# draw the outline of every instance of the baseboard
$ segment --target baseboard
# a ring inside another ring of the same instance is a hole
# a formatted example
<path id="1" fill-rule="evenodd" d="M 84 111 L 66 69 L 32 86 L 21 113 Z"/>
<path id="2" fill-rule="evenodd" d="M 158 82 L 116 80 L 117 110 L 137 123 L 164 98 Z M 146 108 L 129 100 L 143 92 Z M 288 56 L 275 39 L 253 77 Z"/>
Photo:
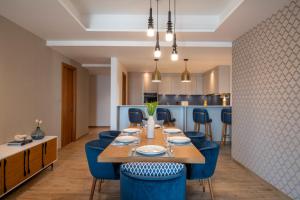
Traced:
<path id="1" fill-rule="evenodd" d="M 110 126 L 88 126 L 88 128 L 110 128 Z"/>

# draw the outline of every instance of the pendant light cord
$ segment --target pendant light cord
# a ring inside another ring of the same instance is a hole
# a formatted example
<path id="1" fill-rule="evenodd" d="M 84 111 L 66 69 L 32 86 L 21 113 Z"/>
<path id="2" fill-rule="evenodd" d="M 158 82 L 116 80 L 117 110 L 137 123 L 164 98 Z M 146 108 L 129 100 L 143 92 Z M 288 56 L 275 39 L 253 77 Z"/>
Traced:
<path id="1" fill-rule="evenodd" d="M 158 31 L 158 0 L 157 1 L 157 33 Z"/>
<path id="2" fill-rule="evenodd" d="M 176 19 L 176 0 L 174 0 L 174 35 L 175 33 Z M 169 0 L 169 2 L 170 2 L 170 1 Z"/>

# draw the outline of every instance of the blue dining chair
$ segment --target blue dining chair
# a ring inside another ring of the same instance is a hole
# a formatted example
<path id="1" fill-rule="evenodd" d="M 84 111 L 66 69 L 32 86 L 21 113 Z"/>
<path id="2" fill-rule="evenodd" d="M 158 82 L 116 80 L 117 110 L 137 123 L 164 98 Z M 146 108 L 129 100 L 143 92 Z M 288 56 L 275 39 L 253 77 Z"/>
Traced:
<path id="1" fill-rule="evenodd" d="M 200 126 L 203 125 L 204 125 L 205 129 L 205 133 L 206 137 L 209 137 L 211 141 L 213 140 L 213 136 L 211 124 L 212 123 L 212 119 L 210 118 L 207 110 L 203 108 L 195 108 L 194 107 L 193 112 L 194 130 L 198 132 L 200 132 Z"/>
<path id="2" fill-rule="evenodd" d="M 100 132 L 98 136 L 100 140 L 100 146 L 103 148 L 105 148 L 122 132 L 120 131 L 114 130 L 110 130 L 108 131 L 104 131 Z"/>
<path id="3" fill-rule="evenodd" d="M 210 191 L 210 195 L 212 200 L 214 199 L 212 184 L 211 177 L 213 176 L 216 166 L 218 158 L 219 152 L 219 148 L 220 148 L 219 144 L 210 141 L 206 141 L 202 148 L 199 149 L 205 158 L 205 164 L 193 164 L 187 165 L 187 179 L 192 180 L 197 179 L 202 181 L 203 189 L 203 191 L 205 191 L 204 180 L 208 180 L 209 187 Z"/>
<path id="4" fill-rule="evenodd" d="M 173 125 L 173 123 L 177 120 L 174 118 L 172 118 L 171 114 L 169 110 L 170 109 L 162 108 L 157 108 L 156 111 L 156 116 L 157 120 L 164 120 L 164 123 L 167 123 L 169 125 Z"/>
<path id="5" fill-rule="evenodd" d="M 129 120 L 130 122 L 130 126 L 133 126 L 137 124 L 141 124 L 142 122 L 142 120 L 147 120 L 147 118 L 145 118 L 142 110 L 137 108 L 129 108 L 128 113 Z"/>
<path id="6" fill-rule="evenodd" d="M 227 127 L 230 126 L 231 126 L 232 120 L 232 109 L 230 108 L 223 108 L 221 112 L 221 120 L 223 124 L 222 131 L 222 138 L 221 140 L 222 144 L 226 144 L 226 138 L 230 137 L 230 135 L 227 130 Z"/>
<path id="7" fill-rule="evenodd" d="M 193 145 L 197 147 L 198 150 L 200 148 L 203 147 L 203 143 L 206 141 L 205 136 L 206 135 L 202 132 L 192 131 L 187 131 L 183 133 L 186 134 L 184 135 L 191 139 L 191 141 L 193 144 Z"/>
<path id="8" fill-rule="evenodd" d="M 132 163 L 128 163 L 121 165 L 120 174 L 120 182 L 121 200 L 167 200 L 184 200 L 186 197 L 186 170 L 184 165 L 179 163 L 143 162 L 134 162 Z"/>
<path id="9" fill-rule="evenodd" d="M 93 181 L 90 196 L 90 198 L 88 199 L 92 200 L 94 195 L 95 185 L 96 187 L 97 180 L 99 180 L 99 193 L 101 190 L 101 183 L 102 185 L 104 179 L 111 180 L 118 180 L 119 178 L 119 169 L 117 165 L 113 165 L 112 163 L 101 163 L 97 161 L 97 157 L 101 154 L 104 149 L 100 146 L 100 140 L 92 140 L 85 144 L 85 148 L 86 154 L 87 159 L 90 172 L 93 177 Z"/>

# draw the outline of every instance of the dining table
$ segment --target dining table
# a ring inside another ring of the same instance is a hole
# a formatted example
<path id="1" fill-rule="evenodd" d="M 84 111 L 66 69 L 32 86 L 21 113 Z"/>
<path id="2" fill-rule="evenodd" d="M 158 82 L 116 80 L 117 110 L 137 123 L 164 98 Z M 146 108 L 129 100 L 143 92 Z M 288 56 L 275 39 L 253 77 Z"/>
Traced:
<path id="1" fill-rule="evenodd" d="M 165 129 L 161 128 L 155 128 L 154 133 L 154 138 L 147 138 L 147 128 L 138 128 L 140 129 L 139 133 L 133 135 L 138 138 L 138 142 L 130 144 L 122 145 L 124 144 L 119 145 L 114 141 L 108 146 L 104 149 L 97 159 L 98 162 L 106 163 L 116 163 L 139 162 L 174 162 L 188 164 L 201 164 L 205 163 L 205 158 L 197 148 L 190 142 L 186 144 L 171 144 L 168 140 L 169 137 L 176 136 L 185 136 L 182 131 L 175 134 L 169 134 L 165 133 Z M 159 155 L 153 156 L 137 154 L 136 150 L 137 148 L 145 145 L 158 145 L 167 149 L 166 153 Z M 121 135 L 130 135 L 122 132 Z"/>

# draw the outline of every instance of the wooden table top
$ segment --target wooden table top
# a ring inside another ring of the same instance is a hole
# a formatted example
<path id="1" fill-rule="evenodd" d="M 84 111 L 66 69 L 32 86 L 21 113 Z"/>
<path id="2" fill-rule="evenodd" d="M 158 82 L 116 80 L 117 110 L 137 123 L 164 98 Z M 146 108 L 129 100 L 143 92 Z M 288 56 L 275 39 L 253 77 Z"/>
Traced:
<path id="1" fill-rule="evenodd" d="M 155 129 L 155 135 L 153 139 L 148 139 L 146 136 L 146 131 L 142 130 L 140 137 L 140 142 L 138 146 L 134 145 L 128 145 L 118 146 L 110 144 L 98 157 L 99 162 L 121 163 L 130 162 L 167 162 L 190 163 L 198 163 L 200 164 L 205 162 L 205 158 L 198 150 L 193 144 L 181 146 L 177 145 L 172 146 L 173 153 L 171 157 L 165 156 L 166 157 L 160 156 L 132 156 L 132 149 L 139 146 L 148 145 L 160 145 L 166 147 L 167 146 L 163 136 L 162 129 Z"/>

